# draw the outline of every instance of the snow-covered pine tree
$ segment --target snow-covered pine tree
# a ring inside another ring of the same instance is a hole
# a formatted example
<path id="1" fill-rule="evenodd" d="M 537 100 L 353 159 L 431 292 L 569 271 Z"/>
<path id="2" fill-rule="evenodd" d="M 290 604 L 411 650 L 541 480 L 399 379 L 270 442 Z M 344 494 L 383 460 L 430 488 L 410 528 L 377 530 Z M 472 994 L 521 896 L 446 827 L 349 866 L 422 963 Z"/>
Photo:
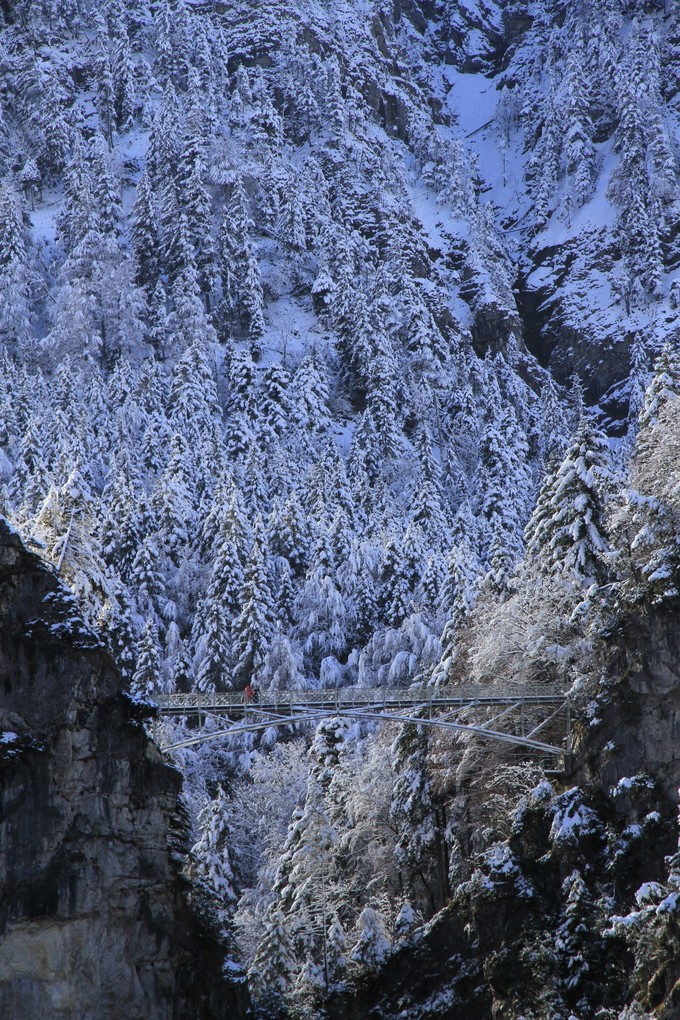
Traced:
<path id="1" fill-rule="evenodd" d="M 539 569 L 549 574 L 561 574 L 568 582 L 587 588 L 594 584 L 603 584 L 608 575 L 609 544 L 606 529 L 606 506 L 613 484 L 610 450 L 606 437 L 596 425 L 590 415 L 585 413 L 561 464 L 546 477 L 538 497 L 537 506 L 525 532 L 528 560 Z"/>
<path id="2" fill-rule="evenodd" d="M 242 689 L 248 684 L 258 687 L 263 674 L 266 651 L 273 628 L 273 604 L 264 552 L 256 523 L 256 533 L 246 568 L 244 581 L 240 594 L 240 611 L 234 622 L 234 655 L 233 684 L 236 689 Z"/>
<path id="3" fill-rule="evenodd" d="M 149 617 L 137 647 L 137 665 L 131 680 L 131 690 L 134 695 L 147 699 L 158 693 L 160 689 L 160 651 L 157 627 L 155 621 Z"/>
<path id="4" fill-rule="evenodd" d="M 378 912 L 369 906 L 362 911 L 359 920 L 361 927 L 359 937 L 350 954 L 353 962 L 359 966 L 362 970 L 374 973 L 378 971 L 388 958 L 391 950 L 391 945 Z"/>
<path id="5" fill-rule="evenodd" d="M 236 870 L 234 866 L 230 822 L 233 805 L 220 785 L 216 797 L 207 799 L 198 817 L 199 838 L 191 849 L 189 870 L 192 878 L 196 881 L 206 894 L 217 921 L 222 938 L 228 945 L 233 938 L 232 919 L 238 897 Z"/>

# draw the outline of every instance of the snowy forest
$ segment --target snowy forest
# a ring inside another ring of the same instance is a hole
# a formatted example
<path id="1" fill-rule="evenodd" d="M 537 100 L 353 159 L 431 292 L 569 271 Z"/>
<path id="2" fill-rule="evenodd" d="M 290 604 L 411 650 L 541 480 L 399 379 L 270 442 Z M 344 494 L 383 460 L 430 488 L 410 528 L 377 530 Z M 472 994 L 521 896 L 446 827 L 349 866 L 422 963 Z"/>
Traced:
<path id="1" fill-rule="evenodd" d="M 117 0 L 8 0 L 0 5 L 0 508 L 27 545 L 54 566 L 86 624 L 110 648 L 130 697 L 144 703 L 171 692 L 284 692 L 301 689 L 537 685 L 572 690 L 597 723 L 588 696 L 600 635 L 635 608 L 678 605 L 680 572 L 680 4 L 665 0 Z M 415 726 L 337 719 L 228 736 L 175 751 L 194 846 L 184 868 L 222 937 L 228 973 L 248 986 L 258 1016 L 322 1017 L 322 1003 L 384 966 L 459 890 L 513 870 L 503 847 L 514 817 L 547 783 L 537 756 Z M 566 880 L 549 1010 L 525 1017 L 595 1017 L 591 986 L 575 947 L 598 910 L 600 928 L 617 924 L 576 865 Z M 166 746 L 195 733 L 191 719 L 162 717 L 148 729 Z M 445 1000 L 419 1016 L 454 1016 Z M 205 731 L 229 728 L 229 720 L 207 716 Z"/>

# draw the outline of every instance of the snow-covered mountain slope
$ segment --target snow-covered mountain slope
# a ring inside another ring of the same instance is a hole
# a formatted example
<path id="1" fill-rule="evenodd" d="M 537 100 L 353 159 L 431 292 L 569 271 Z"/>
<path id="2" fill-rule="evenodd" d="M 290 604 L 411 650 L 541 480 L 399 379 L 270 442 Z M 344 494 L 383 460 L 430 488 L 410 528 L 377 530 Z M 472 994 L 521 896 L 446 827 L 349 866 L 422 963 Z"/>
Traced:
<path id="1" fill-rule="evenodd" d="M 677 167 L 679 74 L 677 53 L 679 12 L 669 4 L 580 4 L 549 3 L 465 5 L 433 26 L 439 52 L 450 61 L 442 76 L 450 85 L 444 108 L 456 117 L 466 142 L 477 155 L 484 194 L 496 207 L 498 224 L 510 243 L 517 269 L 515 284 L 528 346 L 563 384 L 575 372 L 581 375 L 591 400 L 603 397 L 607 411 L 619 417 L 624 411 L 632 341 L 638 332 L 652 351 L 677 331 L 678 210 Z"/>
<path id="2" fill-rule="evenodd" d="M 627 0 L 564 2 L 325 0 L 133 0 L 28 2 L 4 5 L 0 50 L 0 342 L 0 470 L 4 513 L 73 588 L 88 623 L 101 629 L 134 692 L 390 685 L 467 681 L 572 684 L 588 673 L 594 633 L 611 613 L 676 598 L 678 328 L 678 98 L 680 94 L 680 15 L 676 5 Z M 217 885 L 225 925 L 236 910 L 253 982 L 307 910 L 289 874 L 304 865 L 298 847 L 327 838 L 339 915 L 368 946 L 384 945 L 369 887 L 397 926 L 397 899 L 405 888 L 425 915 L 440 902 L 422 879 L 422 855 L 464 851 L 431 813 L 480 765 L 474 746 L 435 746 L 407 728 L 388 749 L 376 734 L 336 724 L 316 735 L 309 762 L 294 741 L 245 737 L 182 757 L 203 879 Z M 210 871 L 234 816 L 229 784 L 246 792 L 272 821 L 272 832 L 237 830 L 242 859 Z M 320 949 L 297 939 L 285 982 L 312 980 Z M 491 831 L 481 824 L 469 851 L 486 850 Z M 361 911 L 347 907 L 347 889 L 360 889 Z M 273 798 L 279 768 L 292 778 Z"/>
<path id="3" fill-rule="evenodd" d="M 120 653 L 147 623 L 168 684 L 178 668 L 186 683 L 242 685 L 248 675 L 267 685 L 282 667 L 299 683 L 404 682 L 437 660 L 455 581 L 444 584 L 451 545 L 468 542 L 467 586 L 486 573 L 493 552 L 499 577 L 513 564 L 546 452 L 566 439 L 548 376 L 525 350 L 515 294 L 516 265 L 489 204 L 445 92 L 455 71 L 439 65 L 438 24 L 370 4 L 178 5 L 142 5 L 19 11 L 2 36 L 7 85 L 3 120 L 5 245 L 2 329 L 9 361 L 6 370 L 8 500 L 21 526 L 58 561 L 73 516 L 63 569 L 83 596 L 90 616 L 107 620 Z M 231 562 L 229 579 L 216 577 L 218 550 Z M 501 507 L 497 494 L 509 474 L 514 482 Z M 257 616 L 246 612 L 257 591 Z"/>

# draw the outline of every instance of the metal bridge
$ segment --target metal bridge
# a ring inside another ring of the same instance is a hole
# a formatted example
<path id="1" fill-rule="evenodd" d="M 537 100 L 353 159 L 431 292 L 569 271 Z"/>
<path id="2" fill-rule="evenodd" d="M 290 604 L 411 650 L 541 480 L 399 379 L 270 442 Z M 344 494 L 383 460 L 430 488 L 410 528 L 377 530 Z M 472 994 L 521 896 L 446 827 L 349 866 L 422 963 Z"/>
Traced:
<path id="1" fill-rule="evenodd" d="M 362 720 L 423 724 L 516 746 L 552 759 L 560 766 L 559 771 L 569 771 L 571 752 L 571 716 L 568 696 L 563 690 L 542 686 L 522 687 L 515 685 L 507 688 L 491 687 L 351 688 L 295 690 L 263 693 L 257 702 L 248 700 L 243 692 L 200 693 L 159 695 L 155 698 L 161 716 L 196 717 L 199 727 L 208 715 L 236 720 L 227 728 L 203 732 L 198 731 L 183 740 L 161 746 L 163 750 L 173 750 L 224 737 L 299 723 L 317 723 L 323 719 L 336 716 Z M 537 738 L 546 731 L 554 744 Z"/>

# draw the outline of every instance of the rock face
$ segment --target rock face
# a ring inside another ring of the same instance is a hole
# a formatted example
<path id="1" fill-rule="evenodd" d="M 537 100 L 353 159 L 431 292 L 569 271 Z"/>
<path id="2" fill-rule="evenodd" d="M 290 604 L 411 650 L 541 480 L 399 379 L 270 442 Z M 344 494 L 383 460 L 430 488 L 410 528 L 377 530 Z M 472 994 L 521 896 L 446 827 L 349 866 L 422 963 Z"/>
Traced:
<path id="1" fill-rule="evenodd" d="M 579 752 L 581 778 L 604 788 L 615 785 L 619 779 L 643 768 L 653 776 L 671 802 L 677 802 L 680 783 L 680 631 L 676 605 L 668 608 L 659 607 L 640 614 L 632 613 L 619 621 L 605 642 L 601 658 L 602 674 L 605 678 L 595 704 L 595 715 L 589 725 L 590 734 L 581 736 Z"/>
<path id="2" fill-rule="evenodd" d="M 191 906 L 189 884 L 181 878 L 179 856 L 184 836 L 177 804 L 182 779 L 163 759 L 135 716 L 136 707 L 120 690 L 120 681 L 111 658 L 79 621 L 73 603 L 50 571 L 0 521 L 0 953 L 0 1016 L 16 1020 L 42 1018 L 145 1019 L 244 1017 L 246 993 L 222 979 L 222 951 L 210 929 Z"/>
<path id="3" fill-rule="evenodd" d="M 639 606 L 615 624 L 601 641 L 590 688 L 586 690 L 578 714 L 574 773 L 555 787 L 545 782 L 525 798 L 514 814 L 510 837 L 487 850 L 475 861 L 468 879 L 459 884 L 451 903 L 416 937 L 390 958 L 382 972 L 358 982 L 351 992 L 336 996 L 328 1007 L 328 1020 L 416 1020 L 427 1015 L 459 1020 L 549 1020 L 597 1016 L 607 1020 L 653 1015 L 661 1020 L 676 1020 L 680 1015 L 680 860 L 677 816 L 680 769 L 680 653 L 676 606 Z"/>

